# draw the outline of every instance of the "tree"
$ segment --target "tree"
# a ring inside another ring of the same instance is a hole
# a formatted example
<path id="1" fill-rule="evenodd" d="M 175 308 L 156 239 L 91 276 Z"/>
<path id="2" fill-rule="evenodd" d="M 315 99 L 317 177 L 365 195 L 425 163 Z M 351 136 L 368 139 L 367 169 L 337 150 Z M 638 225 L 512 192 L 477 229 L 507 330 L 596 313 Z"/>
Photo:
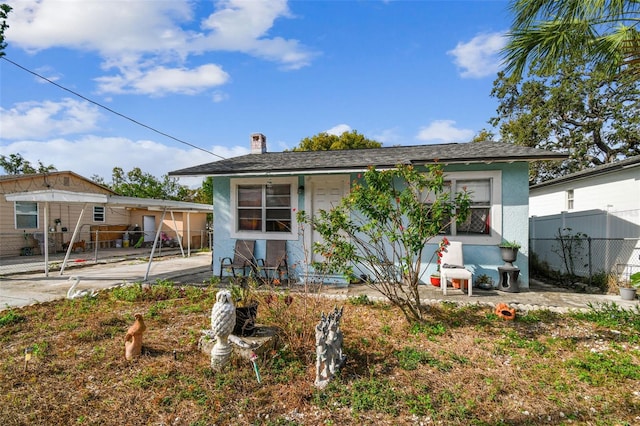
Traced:
<path id="1" fill-rule="evenodd" d="M 45 166 L 39 159 L 37 169 L 33 167 L 29 161 L 23 158 L 21 154 L 10 154 L 8 157 L 4 155 L 0 155 L 0 166 L 4 169 L 7 174 L 12 175 L 28 174 L 45 173 L 57 170 L 53 165 Z"/>
<path id="2" fill-rule="evenodd" d="M 497 110 L 498 116 L 491 118 L 490 124 L 500 129 L 501 140 L 515 144 L 569 153 L 569 159 L 563 162 L 542 162 L 533 164 L 530 177 L 533 182 L 539 182 L 590 167 L 613 162 L 631 156 L 640 154 L 640 82 L 628 73 L 611 76 L 589 63 L 575 58 L 562 63 L 556 75 L 546 77 L 542 69 L 533 68 L 526 81 L 500 72 L 490 95 L 500 100 Z"/>
<path id="3" fill-rule="evenodd" d="M 6 4 L 0 4 L 0 57 L 4 56 L 4 50 L 6 46 L 4 34 L 5 30 L 10 27 L 6 22 L 8 15 L 11 11 L 12 7 Z"/>
<path id="4" fill-rule="evenodd" d="M 411 166 L 400 165 L 392 169 L 379 171 L 372 167 L 354 182 L 350 194 L 329 211 L 321 211 L 312 218 L 300 211 L 297 220 L 308 225 L 322 237 L 322 241 L 314 243 L 313 251 L 323 256 L 324 262 L 313 264 L 315 271 L 341 273 L 352 277 L 354 264 L 362 265 L 374 276 L 374 280 L 367 280 L 366 284 L 381 293 L 393 304 L 399 307 L 410 323 L 423 321 L 424 308 L 421 303 L 418 287 L 423 271 L 423 252 L 427 244 L 441 233 L 454 219 L 461 223 L 467 218 L 469 210 L 469 195 L 463 191 L 451 197 L 447 191 L 443 191 L 445 185 L 443 168 L 437 165 L 428 168 L 426 173 Z"/>
<path id="5" fill-rule="evenodd" d="M 193 201 L 198 203 L 205 204 L 213 204 L 213 176 L 207 176 L 203 181 L 201 187 L 196 189 Z"/>
<path id="6" fill-rule="evenodd" d="M 544 73 L 550 74 L 558 70 L 559 65 L 566 59 L 572 57 L 575 52 L 586 52 L 589 58 L 601 67 L 608 76 L 614 76 L 624 69 L 630 69 L 636 76 L 640 76 L 640 33 L 636 27 L 640 22 L 640 1 L 634 0 L 515 0 L 511 7 L 514 17 L 507 44 L 503 51 L 507 72 L 512 72 L 518 78 L 522 76 L 525 69 L 528 65 L 538 66 Z"/>
<path id="7" fill-rule="evenodd" d="M 494 132 L 491 131 L 483 128 L 472 138 L 471 142 L 476 142 L 493 141 L 495 140 L 495 136 Z"/>
<path id="8" fill-rule="evenodd" d="M 292 150 L 294 151 L 316 151 L 339 150 L 353 149 L 370 148 L 378 148 L 383 145 L 379 142 L 369 139 L 354 130 L 350 132 L 344 132 L 339 136 L 322 132 L 314 136 L 302 139 L 299 145 Z"/>
<path id="9" fill-rule="evenodd" d="M 171 178 L 167 175 L 164 175 L 161 180 L 150 174 L 142 171 L 137 167 L 126 173 L 119 167 L 114 167 L 112 171 L 112 183 L 108 186 L 117 193 L 123 196 L 185 201 L 192 201 L 196 191 L 191 190 L 185 186 L 179 184 L 177 178 Z M 92 179 L 97 182 L 96 178 Z"/>

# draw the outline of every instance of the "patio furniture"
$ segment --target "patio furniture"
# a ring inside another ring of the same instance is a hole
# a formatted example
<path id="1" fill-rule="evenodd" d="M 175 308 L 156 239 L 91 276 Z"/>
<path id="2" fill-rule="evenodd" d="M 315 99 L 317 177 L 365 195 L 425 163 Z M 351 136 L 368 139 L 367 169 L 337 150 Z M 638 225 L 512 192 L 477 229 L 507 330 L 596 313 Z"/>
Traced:
<path id="1" fill-rule="evenodd" d="M 473 275 L 471 271 L 467 270 L 464 266 L 463 250 L 462 243 L 460 242 L 451 241 L 445 250 L 442 251 L 441 266 L 440 270 L 441 280 L 441 287 L 445 296 L 447 292 L 447 279 L 454 279 L 467 280 L 468 296 L 472 297 L 472 281 Z M 461 285 L 461 289 L 464 291 L 464 285 Z"/>
<path id="2" fill-rule="evenodd" d="M 220 269 L 220 279 L 222 279 L 223 270 L 227 269 L 231 270 L 232 276 L 236 278 L 236 270 L 242 270 L 242 276 L 247 276 L 247 267 L 251 270 L 255 269 L 254 249 L 255 245 L 255 240 L 236 240 L 233 259 L 230 257 L 221 258 Z"/>
<path id="3" fill-rule="evenodd" d="M 265 280 L 269 283 L 273 283 L 277 278 L 280 282 L 285 275 L 288 283 L 289 277 L 289 273 L 287 259 L 286 244 L 286 240 L 266 240 L 266 255 L 265 259 L 258 259 L 257 262 L 258 269 L 264 273 Z"/>

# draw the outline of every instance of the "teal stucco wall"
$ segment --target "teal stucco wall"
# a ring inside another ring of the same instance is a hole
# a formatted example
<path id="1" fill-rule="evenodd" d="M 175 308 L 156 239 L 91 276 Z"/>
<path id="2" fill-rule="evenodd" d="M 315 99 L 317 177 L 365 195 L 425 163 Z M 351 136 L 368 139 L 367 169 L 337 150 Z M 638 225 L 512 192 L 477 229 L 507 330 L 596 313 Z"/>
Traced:
<path id="1" fill-rule="evenodd" d="M 497 240 L 517 240 L 521 245 L 517 260 L 514 264 L 521 268 L 519 286 L 526 289 L 529 285 L 528 248 L 528 163 L 524 162 L 507 163 L 473 164 L 467 165 L 459 164 L 445 167 L 445 172 L 455 172 L 497 170 L 501 171 L 502 235 L 496 236 Z M 220 271 L 220 259 L 233 256 L 235 241 L 231 236 L 234 224 L 231 216 L 230 195 L 230 177 L 215 177 L 213 186 L 214 194 L 214 233 L 212 258 L 214 274 L 218 275 Z M 494 280 L 494 285 L 498 284 L 498 274 L 497 267 L 503 264 L 497 242 L 492 244 L 484 244 L 464 243 L 465 266 L 473 270 L 474 278 L 484 273 Z M 290 266 L 299 272 L 306 269 L 309 248 L 304 247 L 302 232 L 299 232 L 288 240 L 287 245 Z M 430 274 L 437 266 L 429 263 L 441 237 L 435 237 L 424 251 L 424 267 L 423 281 L 427 282 Z M 264 258 L 265 242 L 261 236 L 256 239 L 255 258 Z M 293 207 L 294 213 L 304 208 L 305 194 L 300 194 L 297 205 Z M 299 185 L 303 185 L 303 176 L 299 176 Z M 350 178 L 353 179 L 358 175 L 354 172 Z"/>

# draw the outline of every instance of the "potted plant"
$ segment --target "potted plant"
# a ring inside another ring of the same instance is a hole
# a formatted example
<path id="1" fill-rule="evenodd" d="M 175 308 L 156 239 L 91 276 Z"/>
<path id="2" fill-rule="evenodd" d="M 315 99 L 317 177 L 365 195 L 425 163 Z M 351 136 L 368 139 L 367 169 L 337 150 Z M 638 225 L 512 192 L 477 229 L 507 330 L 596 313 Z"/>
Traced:
<path id="1" fill-rule="evenodd" d="M 477 277 L 475 286 L 480 289 L 487 290 L 493 289 L 493 281 L 488 275 L 484 274 L 483 274 Z"/>
<path id="2" fill-rule="evenodd" d="M 620 286 L 620 295 L 623 300 L 635 300 L 638 286 L 640 288 L 640 272 L 637 272 L 629 276 L 628 286 Z"/>
<path id="3" fill-rule="evenodd" d="M 513 263 L 517 258 L 518 251 L 521 246 L 517 241 L 507 241 L 505 240 L 498 245 L 500 249 L 502 259 L 506 265 L 513 267 Z"/>
<path id="4" fill-rule="evenodd" d="M 250 278 L 231 284 L 230 289 L 232 297 L 236 307 L 236 323 L 233 332 L 234 335 L 241 336 L 252 336 L 255 332 L 255 327 L 258 305 L 258 301 L 255 295 L 255 290 L 256 282 Z"/>

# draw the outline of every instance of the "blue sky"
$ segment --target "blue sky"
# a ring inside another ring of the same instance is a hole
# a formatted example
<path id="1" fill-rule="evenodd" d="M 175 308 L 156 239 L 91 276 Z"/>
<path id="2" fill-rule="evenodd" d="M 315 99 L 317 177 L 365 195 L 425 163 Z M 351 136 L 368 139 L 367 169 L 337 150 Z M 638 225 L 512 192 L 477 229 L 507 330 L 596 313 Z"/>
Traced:
<path id="1" fill-rule="evenodd" d="M 468 0 L 464 1 L 342 1 L 226 0 L 222 1 L 4 0 L 14 8 L 8 19 L 6 58 L 120 114 L 202 149 L 197 149 L 139 125 L 41 79 L 5 60 L 0 60 L 0 155 L 19 153 L 36 166 L 38 161 L 87 176 L 100 175 L 109 183 L 113 166 L 127 171 L 136 166 L 159 177 L 173 170 L 248 153 L 251 132 L 265 133 L 269 152 L 293 148 L 304 138 L 323 132 L 338 133 L 352 129 L 387 146 L 469 141 L 495 114 L 497 101 L 489 96 L 500 65 L 498 53 L 511 20 L 507 1 Z"/>

